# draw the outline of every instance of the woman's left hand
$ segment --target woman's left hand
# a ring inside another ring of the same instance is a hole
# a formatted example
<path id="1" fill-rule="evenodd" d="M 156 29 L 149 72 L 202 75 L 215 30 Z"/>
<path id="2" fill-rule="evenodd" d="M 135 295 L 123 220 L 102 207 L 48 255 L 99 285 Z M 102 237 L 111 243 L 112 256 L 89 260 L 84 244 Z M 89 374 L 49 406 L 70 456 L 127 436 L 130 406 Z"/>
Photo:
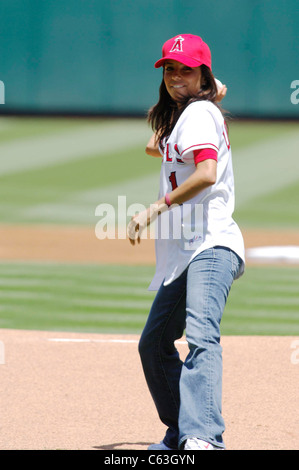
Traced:
<path id="1" fill-rule="evenodd" d="M 152 204 L 146 209 L 137 214 L 131 218 L 131 220 L 128 225 L 127 229 L 127 233 L 131 244 L 135 246 L 136 240 L 140 243 L 142 233 L 151 223 L 155 221 L 158 216 L 164 211 L 168 210 L 168 206 L 165 202 L 165 198 L 164 197 Z"/>
<path id="2" fill-rule="evenodd" d="M 140 242 L 142 233 L 145 228 L 149 225 L 151 221 L 151 217 L 150 208 L 149 208 L 145 210 L 132 217 L 131 220 L 128 225 L 127 229 L 127 233 L 131 244 L 135 245 L 136 241 L 136 239 L 139 244 Z"/>

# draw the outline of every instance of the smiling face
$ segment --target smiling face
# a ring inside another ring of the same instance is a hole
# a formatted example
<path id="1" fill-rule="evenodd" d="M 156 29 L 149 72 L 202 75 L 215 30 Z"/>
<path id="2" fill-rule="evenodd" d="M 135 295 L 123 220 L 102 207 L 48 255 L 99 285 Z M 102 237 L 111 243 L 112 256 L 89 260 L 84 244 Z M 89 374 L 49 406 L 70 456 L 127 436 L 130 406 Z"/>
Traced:
<path id="1" fill-rule="evenodd" d="M 172 99 L 179 105 L 180 100 L 189 96 L 196 94 L 200 91 L 202 84 L 202 75 L 200 67 L 191 68 L 179 62 L 172 60 L 166 60 L 164 67 L 164 74 L 163 76 L 165 85 L 168 92 Z"/>

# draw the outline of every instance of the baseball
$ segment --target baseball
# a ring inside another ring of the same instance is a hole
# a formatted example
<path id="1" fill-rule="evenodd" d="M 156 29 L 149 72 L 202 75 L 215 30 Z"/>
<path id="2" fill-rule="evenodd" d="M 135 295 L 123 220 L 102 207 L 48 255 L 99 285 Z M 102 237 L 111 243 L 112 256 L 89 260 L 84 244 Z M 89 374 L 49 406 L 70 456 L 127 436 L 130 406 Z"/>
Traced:
<path id="1" fill-rule="evenodd" d="M 216 78 L 215 79 L 215 80 L 218 90 L 222 88 L 223 86 L 222 82 Z"/>

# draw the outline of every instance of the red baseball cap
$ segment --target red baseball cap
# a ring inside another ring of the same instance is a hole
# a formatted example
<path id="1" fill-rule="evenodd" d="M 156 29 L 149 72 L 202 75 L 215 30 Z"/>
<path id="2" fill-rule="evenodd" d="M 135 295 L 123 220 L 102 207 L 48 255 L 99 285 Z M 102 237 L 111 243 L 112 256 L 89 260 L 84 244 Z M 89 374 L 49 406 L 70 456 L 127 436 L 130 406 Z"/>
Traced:
<path id="1" fill-rule="evenodd" d="M 211 69 L 211 53 L 207 44 L 198 36 L 190 34 L 182 34 L 172 38 L 165 42 L 162 48 L 162 58 L 155 63 L 155 68 L 163 67 L 165 60 L 175 60 L 189 67 L 197 67 L 204 64 Z"/>

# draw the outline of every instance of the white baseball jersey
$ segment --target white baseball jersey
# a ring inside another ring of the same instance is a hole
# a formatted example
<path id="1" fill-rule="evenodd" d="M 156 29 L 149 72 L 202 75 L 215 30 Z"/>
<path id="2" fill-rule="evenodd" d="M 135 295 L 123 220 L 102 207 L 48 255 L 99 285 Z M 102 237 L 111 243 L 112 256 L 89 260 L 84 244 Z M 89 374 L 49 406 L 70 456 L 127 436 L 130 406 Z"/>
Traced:
<path id="1" fill-rule="evenodd" d="M 171 206 L 170 210 L 163 213 L 156 224 L 156 272 L 148 290 L 158 290 L 163 280 L 165 285 L 169 284 L 183 272 L 194 257 L 204 250 L 216 246 L 223 246 L 232 249 L 243 261 L 243 270 L 245 261 L 243 237 L 238 226 L 232 217 L 235 202 L 234 187 L 234 178 L 230 145 L 224 119 L 219 109 L 209 101 L 198 101 L 189 105 L 181 115 L 169 137 L 165 142 L 160 175 L 160 185 L 159 198 L 169 193 L 189 177 L 196 169 L 193 151 L 201 149 L 212 149 L 217 151 L 217 178 L 215 183 L 202 191 L 192 199 L 179 206 Z"/>

